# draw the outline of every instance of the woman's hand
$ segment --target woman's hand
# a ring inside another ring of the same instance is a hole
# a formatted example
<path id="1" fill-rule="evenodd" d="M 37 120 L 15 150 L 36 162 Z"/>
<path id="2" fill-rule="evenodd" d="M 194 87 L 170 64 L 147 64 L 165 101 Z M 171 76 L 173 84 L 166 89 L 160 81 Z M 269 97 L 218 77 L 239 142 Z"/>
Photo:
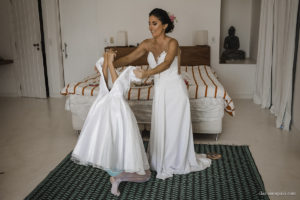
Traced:
<path id="1" fill-rule="evenodd" d="M 105 52 L 103 55 L 104 59 L 103 64 L 103 66 L 102 66 L 104 70 L 107 70 L 108 62 L 108 54 Z"/>
<path id="2" fill-rule="evenodd" d="M 107 57 L 108 64 L 112 64 L 114 60 L 114 59 L 116 56 L 116 52 L 111 49 L 110 49 L 105 53 Z"/>
<path id="3" fill-rule="evenodd" d="M 133 71 L 136 77 L 140 79 L 144 79 L 144 78 L 148 77 L 147 71 L 142 69 L 137 69 L 133 70 Z"/>

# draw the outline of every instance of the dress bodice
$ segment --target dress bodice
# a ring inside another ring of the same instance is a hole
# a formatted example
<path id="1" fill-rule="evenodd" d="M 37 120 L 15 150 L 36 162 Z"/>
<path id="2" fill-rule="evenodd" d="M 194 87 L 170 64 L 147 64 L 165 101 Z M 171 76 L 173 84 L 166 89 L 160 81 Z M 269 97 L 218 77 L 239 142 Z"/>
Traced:
<path id="1" fill-rule="evenodd" d="M 158 74 L 154 75 L 155 79 L 163 79 L 178 76 L 178 58 L 176 55 L 172 63 L 168 69 Z M 167 53 L 164 51 L 158 56 L 157 60 L 155 59 L 154 54 L 150 51 L 149 51 L 147 59 L 149 65 L 152 69 L 159 65 L 160 64 L 164 61 Z"/>

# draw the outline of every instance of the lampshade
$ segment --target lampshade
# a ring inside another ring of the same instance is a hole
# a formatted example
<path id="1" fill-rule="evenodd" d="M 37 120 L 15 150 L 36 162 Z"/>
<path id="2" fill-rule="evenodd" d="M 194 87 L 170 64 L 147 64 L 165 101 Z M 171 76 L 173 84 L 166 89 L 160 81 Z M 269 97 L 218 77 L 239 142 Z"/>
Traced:
<path id="1" fill-rule="evenodd" d="M 208 45 L 208 31 L 206 30 L 198 30 L 196 33 L 195 41 L 195 45 Z"/>
<path id="2" fill-rule="evenodd" d="M 119 46 L 128 46 L 128 38 L 127 31 L 119 31 L 117 32 L 116 41 L 116 45 Z"/>

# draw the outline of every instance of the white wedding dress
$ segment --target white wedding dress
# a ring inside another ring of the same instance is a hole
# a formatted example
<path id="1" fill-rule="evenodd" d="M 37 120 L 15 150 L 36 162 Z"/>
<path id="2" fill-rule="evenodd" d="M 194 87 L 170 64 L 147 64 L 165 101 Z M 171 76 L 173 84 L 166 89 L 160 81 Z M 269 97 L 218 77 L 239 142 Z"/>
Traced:
<path id="1" fill-rule="evenodd" d="M 79 164 L 86 165 L 90 165 L 117 174 L 124 171 L 125 172 L 133 173 L 135 172 L 140 175 L 146 174 L 145 171 L 149 169 L 149 165 L 136 119 L 127 102 L 124 96 L 130 87 L 130 81 L 139 81 L 141 80 L 136 78 L 133 72 L 134 67 L 131 66 L 127 68 L 120 74 L 110 90 L 107 86 L 104 79 L 101 65 L 103 64 L 103 57 L 95 64 L 101 74 L 100 81 L 100 89 L 97 97 L 90 109 L 75 148 L 73 151 L 71 159 Z M 112 83 L 110 74 L 108 74 L 109 84 Z"/>
<path id="2" fill-rule="evenodd" d="M 149 162 L 152 169 L 157 171 L 157 178 L 161 179 L 165 179 L 174 175 L 172 174 L 186 174 L 195 171 L 203 170 L 211 165 L 211 160 L 207 158 L 205 154 L 195 154 L 191 120 L 190 105 L 186 86 L 182 78 L 178 73 L 178 59 L 176 55 L 169 69 L 167 69 L 159 74 L 154 75 L 154 93 L 152 111 L 152 117 L 150 139 L 148 150 Z M 149 52 L 147 60 L 148 58 L 149 67 L 154 68 L 164 61 L 166 54 L 165 50 L 156 60 L 152 52 Z"/>

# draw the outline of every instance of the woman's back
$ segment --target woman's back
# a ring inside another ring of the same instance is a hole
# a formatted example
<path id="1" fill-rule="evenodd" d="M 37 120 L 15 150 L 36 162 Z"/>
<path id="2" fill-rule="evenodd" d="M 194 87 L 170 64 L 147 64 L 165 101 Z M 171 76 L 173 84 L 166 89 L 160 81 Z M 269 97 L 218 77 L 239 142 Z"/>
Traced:
<path id="1" fill-rule="evenodd" d="M 72 155 L 72 159 L 79 164 L 88 165 L 92 165 L 102 169 L 114 171 L 121 171 L 133 173 L 135 172 L 142 175 L 145 174 L 145 170 L 149 169 L 149 165 L 140 133 L 135 117 L 123 95 L 130 86 L 130 82 L 134 77 L 132 70 L 135 68 L 129 67 L 121 73 L 112 86 L 111 90 L 108 89 L 105 81 L 101 66 L 103 62 L 98 62 L 98 69 L 101 74 L 100 81 L 100 91 L 96 99 L 91 107 L 83 127 L 78 141 Z"/>

